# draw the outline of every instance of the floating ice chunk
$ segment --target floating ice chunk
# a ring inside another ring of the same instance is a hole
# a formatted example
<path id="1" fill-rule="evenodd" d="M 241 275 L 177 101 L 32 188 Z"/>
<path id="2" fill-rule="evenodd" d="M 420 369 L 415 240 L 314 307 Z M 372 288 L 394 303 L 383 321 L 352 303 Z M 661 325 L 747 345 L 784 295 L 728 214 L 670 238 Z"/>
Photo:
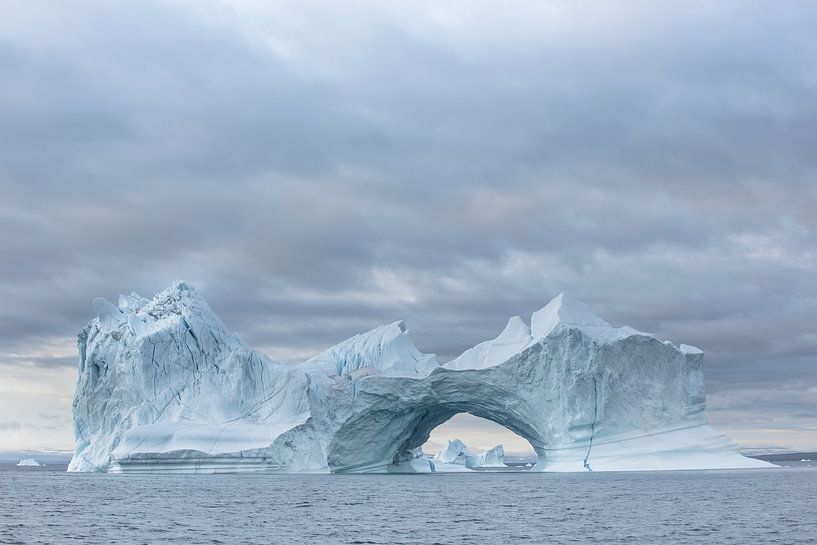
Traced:
<path id="1" fill-rule="evenodd" d="M 41 467 L 41 464 L 36 461 L 36 460 L 32 458 L 28 458 L 26 459 L 22 459 L 16 464 L 17 466 L 28 467 Z"/>

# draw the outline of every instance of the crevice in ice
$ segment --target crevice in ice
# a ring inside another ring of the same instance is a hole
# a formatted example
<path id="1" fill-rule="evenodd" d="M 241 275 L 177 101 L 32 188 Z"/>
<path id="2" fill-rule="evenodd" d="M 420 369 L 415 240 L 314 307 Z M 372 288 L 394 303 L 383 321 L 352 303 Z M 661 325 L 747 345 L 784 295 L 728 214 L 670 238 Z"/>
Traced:
<path id="1" fill-rule="evenodd" d="M 204 352 L 198 338 L 194 333 L 192 328 L 186 319 L 182 315 L 181 320 L 181 324 L 185 329 L 185 333 L 190 335 L 193 339 L 198 351 L 200 355 L 204 355 Z M 189 345 L 186 335 L 183 338 L 178 340 L 177 344 L 183 344 L 189 354 L 196 371 L 200 371 L 198 360 L 195 357 Z"/>
<path id="2" fill-rule="evenodd" d="M 598 407 L 598 398 L 597 381 L 595 377 L 593 377 L 593 393 L 594 403 L 593 420 L 591 424 L 591 433 L 587 451 L 582 465 L 590 472 L 592 472 L 592 468 L 588 462 L 592 446 L 595 433 L 595 428 L 597 419 Z"/>
<path id="3" fill-rule="evenodd" d="M 160 367 L 156 361 L 155 357 L 156 349 L 156 345 L 154 341 L 149 337 L 145 339 L 150 343 L 152 347 L 151 360 L 151 365 L 156 367 L 158 369 Z M 156 373 L 152 373 L 152 377 L 153 399 L 157 398 L 156 397 L 156 381 L 157 377 Z"/>

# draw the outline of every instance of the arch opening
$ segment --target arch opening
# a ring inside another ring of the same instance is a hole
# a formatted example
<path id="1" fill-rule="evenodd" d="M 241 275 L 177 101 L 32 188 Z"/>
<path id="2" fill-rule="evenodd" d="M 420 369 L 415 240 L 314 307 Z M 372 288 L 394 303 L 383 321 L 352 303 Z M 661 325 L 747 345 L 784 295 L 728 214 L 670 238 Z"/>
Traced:
<path id="1" fill-rule="evenodd" d="M 546 446 L 552 443 L 551 432 L 541 414 L 541 407 L 533 405 L 523 396 L 519 395 L 517 382 L 472 377 L 472 371 L 452 371 L 438 368 L 426 381 L 402 381 L 398 384 L 390 377 L 371 377 L 363 382 L 364 388 L 358 389 L 357 395 L 366 398 L 364 408 L 346 420 L 336 432 L 327 448 L 327 460 L 331 472 L 382 472 L 401 464 L 418 458 L 418 452 L 431 436 L 432 431 L 459 414 L 464 413 L 493 422 L 526 440 L 537 455 L 537 469 L 546 467 Z"/>
<path id="2" fill-rule="evenodd" d="M 447 447 L 449 441 L 460 439 L 474 453 L 486 451 L 498 445 L 502 445 L 506 456 L 517 458 L 527 458 L 537 456 L 532 446 L 527 440 L 506 428 L 490 420 L 474 416 L 467 413 L 459 413 L 433 430 L 428 440 L 421 447 L 424 454 L 431 455 L 436 454 Z"/>
<path id="3" fill-rule="evenodd" d="M 420 404 L 409 407 L 391 407 L 371 410 L 346 423 L 337 433 L 328 447 L 328 459 L 331 471 L 338 473 L 397 471 L 406 468 L 405 463 L 425 457 L 422 448 L 428 442 L 434 430 L 455 418 L 452 424 L 442 428 L 441 434 L 464 423 L 472 425 L 487 421 L 483 426 L 492 429 L 499 428 L 503 434 L 510 434 L 516 445 L 527 443 L 528 448 L 519 453 L 530 453 L 539 467 L 545 467 L 545 443 L 537 429 L 527 423 L 524 412 L 519 412 L 520 407 L 497 403 L 494 397 L 482 403 L 438 403 Z"/>
<path id="4" fill-rule="evenodd" d="M 528 470 L 540 461 L 544 461 L 545 452 L 543 446 L 535 446 L 536 431 L 527 427 L 526 423 L 504 413 L 489 412 L 478 416 L 473 407 L 468 410 L 449 406 L 430 411 L 416 423 L 414 430 L 397 451 L 392 461 L 390 470 L 400 472 L 404 471 L 413 472 L 415 468 L 425 469 L 428 461 L 431 472 L 485 469 L 486 464 L 492 464 L 495 469 L 508 467 L 504 462 L 505 446 L 502 439 L 514 446 L 511 469 Z M 485 462 L 489 455 L 493 460 Z M 492 455 L 487 454 L 493 449 Z"/>

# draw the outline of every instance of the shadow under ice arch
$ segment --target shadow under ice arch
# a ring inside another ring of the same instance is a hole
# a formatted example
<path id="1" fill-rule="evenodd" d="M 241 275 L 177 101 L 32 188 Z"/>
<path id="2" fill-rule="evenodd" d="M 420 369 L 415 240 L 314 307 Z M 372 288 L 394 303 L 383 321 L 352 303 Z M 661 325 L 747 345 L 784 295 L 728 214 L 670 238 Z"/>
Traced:
<path id="1" fill-rule="evenodd" d="M 385 325 L 346 340 L 300 365 L 282 365 L 251 349 L 230 333 L 200 296 L 188 285 L 179 281 L 150 301 L 137 295 L 121 296 L 117 306 L 99 298 L 94 303 L 98 316 L 79 333 L 80 366 L 73 407 L 76 447 L 69 471 L 216 472 L 250 471 L 317 472 L 416 471 L 417 465 L 402 463 L 414 456 L 434 428 L 462 411 L 498 423 L 529 441 L 539 457 L 536 470 L 561 471 L 759 467 L 766 463 L 740 456 L 735 445 L 707 425 L 701 351 L 625 327 L 613 328 L 584 305 L 561 294 L 531 317 L 530 325 L 514 316 L 496 339 L 482 342 L 446 364 L 416 349 L 402 321 Z"/>

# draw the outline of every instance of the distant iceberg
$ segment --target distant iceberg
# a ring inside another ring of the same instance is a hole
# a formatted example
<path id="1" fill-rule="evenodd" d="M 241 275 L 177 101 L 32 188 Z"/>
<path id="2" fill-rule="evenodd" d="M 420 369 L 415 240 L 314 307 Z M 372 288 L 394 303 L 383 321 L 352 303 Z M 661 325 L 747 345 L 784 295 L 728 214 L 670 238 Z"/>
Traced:
<path id="1" fill-rule="evenodd" d="M 415 348 L 404 322 L 387 324 L 348 339 L 298 366 L 280 364 L 245 345 L 235 334 L 230 333 L 198 293 L 185 282 L 177 282 L 150 300 L 134 294 L 120 296 L 117 306 L 101 298 L 93 301 L 97 316 L 78 335 L 80 362 L 73 407 L 76 449 L 68 471 L 149 472 L 380 472 L 430 469 L 435 462 L 416 454 L 436 427 L 463 411 L 495 422 L 526 439 L 538 456 L 534 471 L 588 471 L 770 467 L 768 463 L 739 455 L 737 447 L 707 424 L 701 350 L 672 343 L 628 327 L 613 328 L 582 303 L 561 294 L 532 316 L 530 324 L 514 316 L 496 339 L 485 341 L 445 364 Z M 455 461 L 439 463 L 463 468 L 458 461 L 481 463 L 467 448 L 444 455 Z M 486 453 L 483 464 L 498 462 L 502 453 Z"/>
<path id="2" fill-rule="evenodd" d="M 484 468 L 502 468 L 507 467 L 504 461 L 504 447 L 500 444 L 482 453 L 476 455 L 475 460 L 475 467 Z"/>
<path id="3" fill-rule="evenodd" d="M 18 462 L 17 466 L 28 467 L 41 467 L 42 464 L 38 463 L 35 459 L 31 458 L 26 458 L 28 459 L 22 459 Z"/>
<path id="4" fill-rule="evenodd" d="M 471 453 L 469 448 L 459 439 L 449 440 L 447 447 L 434 456 L 433 461 L 440 464 L 452 464 L 467 467 L 473 467 L 476 463 L 476 459 Z"/>
<path id="5" fill-rule="evenodd" d="M 447 447 L 431 458 L 435 465 L 445 464 L 461 466 L 470 469 L 477 468 L 500 467 L 506 467 L 504 463 L 504 450 L 503 445 L 498 445 L 482 453 L 475 454 L 459 439 L 449 440 Z"/>

